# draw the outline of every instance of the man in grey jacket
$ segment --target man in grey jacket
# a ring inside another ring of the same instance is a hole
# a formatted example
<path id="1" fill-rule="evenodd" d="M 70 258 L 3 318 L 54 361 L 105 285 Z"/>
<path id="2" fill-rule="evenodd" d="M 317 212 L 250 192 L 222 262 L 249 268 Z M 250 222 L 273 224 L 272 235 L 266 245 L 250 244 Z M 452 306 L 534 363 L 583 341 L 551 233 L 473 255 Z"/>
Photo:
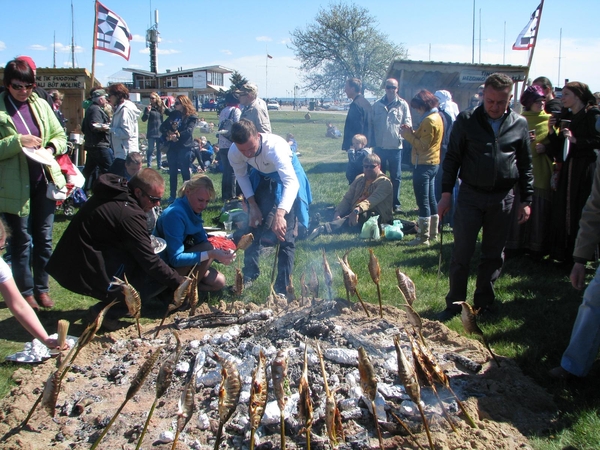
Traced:
<path id="1" fill-rule="evenodd" d="M 385 87 L 386 95 L 373 105 L 373 123 L 375 142 L 375 152 L 381 160 L 381 169 L 384 173 L 389 169 L 393 192 L 393 207 L 395 212 L 401 212 L 400 192 L 401 182 L 401 165 L 403 142 L 400 131 L 402 125 L 412 126 L 409 104 L 397 94 L 398 80 L 391 78 L 386 80 Z"/>
<path id="2" fill-rule="evenodd" d="M 245 83 L 237 92 L 240 103 L 243 107 L 240 119 L 246 119 L 252 121 L 259 133 L 271 133 L 271 127 L 269 115 L 266 103 L 262 99 L 258 98 L 258 87 L 252 83 Z"/>

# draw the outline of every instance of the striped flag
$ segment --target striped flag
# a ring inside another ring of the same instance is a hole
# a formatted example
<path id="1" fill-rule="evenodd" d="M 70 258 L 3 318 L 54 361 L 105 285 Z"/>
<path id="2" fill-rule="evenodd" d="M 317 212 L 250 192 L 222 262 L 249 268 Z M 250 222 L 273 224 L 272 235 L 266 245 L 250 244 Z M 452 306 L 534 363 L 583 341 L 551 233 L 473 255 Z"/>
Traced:
<path id="1" fill-rule="evenodd" d="M 541 2 L 531 16 L 530 20 L 526 27 L 520 33 L 512 47 L 513 50 L 527 50 L 535 46 L 535 38 L 537 29 L 539 25 L 539 18 L 541 11 Z"/>
<path id="2" fill-rule="evenodd" d="M 96 28 L 94 48 L 117 54 L 128 60 L 130 56 L 130 42 L 132 39 L 132 35 L 125 21 L 96 0 Z"/>

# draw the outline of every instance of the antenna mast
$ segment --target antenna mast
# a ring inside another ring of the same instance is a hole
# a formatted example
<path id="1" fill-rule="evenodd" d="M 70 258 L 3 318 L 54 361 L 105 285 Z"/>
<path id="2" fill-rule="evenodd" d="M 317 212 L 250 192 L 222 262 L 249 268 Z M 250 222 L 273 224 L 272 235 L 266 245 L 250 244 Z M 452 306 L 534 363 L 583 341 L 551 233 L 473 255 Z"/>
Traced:
<path id="1" fill-rule="evenodd" d="M 150 51 L 150 71 L 156 74 L 158 73 L 157 56 L 157 47 L 160 40 L 159 36 L 158 27 L 159 17 L 158 10 L 155 10 L 155 15 L 154 19 L 155 23 L 147 30 L 146 35 L 146 44 Z"/>
<path id="2" fill-rule="evenodd" d="M 74 34 L 74 16 L 73 1 L 71 0 L 71 5 L 72 25 L 72 40 L 71 44 L 72 64 L 72 68 L 75 68 L 75 53 Z"/>

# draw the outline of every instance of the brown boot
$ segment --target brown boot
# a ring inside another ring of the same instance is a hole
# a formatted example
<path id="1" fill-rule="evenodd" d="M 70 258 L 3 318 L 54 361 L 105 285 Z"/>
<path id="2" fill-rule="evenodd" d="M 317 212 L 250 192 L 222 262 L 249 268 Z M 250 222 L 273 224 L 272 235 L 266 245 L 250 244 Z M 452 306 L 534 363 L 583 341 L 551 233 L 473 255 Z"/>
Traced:
<path id="1" fill-rule="evenodd" d="M 54 307 L 55 303 L 54 302 L 49 296 L 47 292 L 43 292 L 35 295 L 35 298 L 40 305 L 45 308 L 50 308 Z"/>
<path id="2" fill-rule="evenodd" d="M 23 297 L 32 309 L 36 310 L 36 311 L 40 309 L 40 307 L 38 303 L 36 301 L 33 295 L 28 295 Z"/>

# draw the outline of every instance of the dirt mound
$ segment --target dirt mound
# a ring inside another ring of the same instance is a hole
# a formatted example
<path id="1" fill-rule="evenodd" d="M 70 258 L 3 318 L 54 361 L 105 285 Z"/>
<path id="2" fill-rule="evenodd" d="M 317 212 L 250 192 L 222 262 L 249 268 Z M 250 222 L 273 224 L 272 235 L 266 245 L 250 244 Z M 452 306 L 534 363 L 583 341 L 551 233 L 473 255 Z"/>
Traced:
<path id="1" fill-rule="evenodd" d="M 135 326 L 99 336 L 82 352 L 62 384 L 54 419 L 39 406 L 25 430 L 17 430 L 55 367 L 53 359 L 30 370 L 17 370 L 13 376 L 19 385 L 0 403 L 0 435 L 4 436 L 0 448 L 27 450 L 40 448 L 87 449 L 98 437 L 123 400 L 138 369 L 152 351 L 165 346 L 160 362 L 174 350 L 175 342 L 170 331 L 177 327 L 185 347 L 172 385 L 158 403 L 141 448 L 170 449 L 169 432 L 175 432 L 178 404 L 187 376 L 195 376 L 196 390 L 194 415 L 180 436 L 177 448 L 213 449 L 219 419 L 217 406 L 220 369 L 213 353 L 236 360 L 243 384 L 239 405 L 226 427 L 222 448 L 249 448 L 248 398 L 251 378 L 260 349 L 266 354 L 269 366 L 278 349 L 288 349 L 289 411 L 286 415 L 287 449 L 304 448 L 306 439 L 294 405 L 302 366 L 305 341 L 309 347 L 309 380 L 315 412 L 311 448 L 317 449 L 329 448 L 324 418 L 324 393 L 322 373 L 314 349 L 317 340 L 325 354 L 329 385 L 335 389 L 347 442 L 340 444 L 341 449 L 379 448 L 372 415 L 361 393 L 355 353 L 358 347 L 364 347 L 375 366 L 381 399 L 377 407 L 385 448 L 419 448 L 390 413 L 400 417 L 426 449 L 428 443 L 420 418 L 398 380 L 393 337 L 400 334 L 402 347 L 410 353 L 406 332 L 410 328 L 404 311 L 390 306 L 384 308 L 384 320 L 378 317 L 378 308 L 369 306 L 370 318 L 356 305 L 340 300 L 332 302 L 315 300 L 311 305 L 302 306 L 298 303 L 271 305 L 272 309 L 237 302 L 212 310 L 205 305 L 198 312 L 204 325 L 219 321 L 228 325 L 196 328 L 186 312 L 172 315 L 157 339 L 153 339 L 157 323 L 143 326 L 144 339 L 137 339 Z M 423 334 L 428 346 L 450 378 L 452 387 L 476 423 L 476 429 L 469 426 L 450 393 L 439 385 L 438 389 L 457 431 L 453 432 L 430 388 L 422 388 L 422 399 L 436 448 L 453 449 L 505 449 L 530 448 L 526 435 L 539 433 L 551 427 L 556 408 L 550 395 L 522 373 L 514 361 L 500 357 L 501 367 L 490 361 L 489 353 L 478 341 L 463 337 L 438 322 L 424 320 Z M 109 449 L 134 449 L 155 396 L 158 363 L 140 390 L 123 409 L 115 423 L 98 448 Z M 270 386 L 267 411 L 257 432 L 256 449 L 279 448 L 279 412 Z M 483 367 L 477 373 L 453 361 L 453 353 Z"/>

